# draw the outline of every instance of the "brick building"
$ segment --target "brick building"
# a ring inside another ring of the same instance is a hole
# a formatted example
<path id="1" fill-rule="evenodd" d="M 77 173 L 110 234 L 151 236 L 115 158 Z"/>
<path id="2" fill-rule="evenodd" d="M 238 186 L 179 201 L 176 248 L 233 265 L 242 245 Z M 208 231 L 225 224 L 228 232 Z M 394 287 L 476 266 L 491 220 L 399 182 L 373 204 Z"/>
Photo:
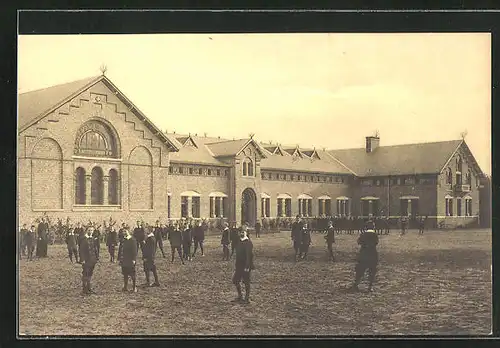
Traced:
<path id="1" fill-rule="evenodd" d="M 252 224 L 260 217 L 343 215 L 429 215 L 444 225 L 464 225 L 479 218 L 479 182 L 483 174 L 464 140 L 380 147 L 378 137 L 366 137 L 366 148 L 341 150 L 310 149 L 261 143 L 251 137 L 244 139 L 224 139 L 188 134 L 163 133 L 106 77 L 102 75 L 19 95 L 18 124 L 18 204 L 20 221 L 29 223 L 44 213 L 57 217 L 71 216 L 74 220 L 105 219 L 112 215 L 116 220 L 132 222 L 139 217 L 149 220 L 186 217 L 203 218 L 223 217 Z"/>

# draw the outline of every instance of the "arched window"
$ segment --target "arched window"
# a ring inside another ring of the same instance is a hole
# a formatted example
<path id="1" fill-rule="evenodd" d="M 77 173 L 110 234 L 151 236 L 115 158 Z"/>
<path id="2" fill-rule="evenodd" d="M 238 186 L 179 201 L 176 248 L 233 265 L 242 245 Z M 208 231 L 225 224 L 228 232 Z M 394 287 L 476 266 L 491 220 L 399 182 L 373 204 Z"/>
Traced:
<path id="1" fill-rule="evenodd" d="M 85 204 L 86 202 L 86 180 L 85 171 L 83 168 L 79 167 L 76 169 L 75 176 L 75 204 Z"/>
<path id="2" fill-rule="evenodd" d="M 111 205 L 118 205 L 118 174 L 116 170 L 112 168 L 109 172 L 108 193 L 108 204 Z"/>
<path id="3" fill-rule="evenodd" d="M 76 135 L 75 150 L 75 155 L 98 157 L 112 157 L 117 158 L 119 155 L 119 144 L 116 132 L 108 125 L 99 121 L 93 120 L 84 124 L 78 131 Z"/>
<path id="4" fill-rule="evenodd" d="M 248 161 L 248 176 L 252 176 L 253 177 L 254 175 L 254 171 L 253 162 L 250 158 Z"/>
<path id="5" fill-rule="evenodd" d="M 254 176 L 254 174 L 253 161 L 249 158 L 248 157 L 244 159 L 243 164 L 243 176 Z"/>
<path id="6" fill-rule="evenodd" d="M 91 176 L 91 204 L 94 205 L 102 205 L 103 203 L 103 172 L 101 168 L 99 167 L 95 167 L 92 169 Z"/>

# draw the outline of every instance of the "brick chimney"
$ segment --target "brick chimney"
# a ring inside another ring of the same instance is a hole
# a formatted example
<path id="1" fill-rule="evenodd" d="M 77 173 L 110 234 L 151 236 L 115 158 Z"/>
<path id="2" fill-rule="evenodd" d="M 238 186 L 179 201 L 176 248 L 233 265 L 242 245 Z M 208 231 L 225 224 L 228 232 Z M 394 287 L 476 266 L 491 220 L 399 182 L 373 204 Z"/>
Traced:
<path id="1" fill-rule="evenodd" d="M 378 146 L 379 148 L 380 138 L 377 136 L 367 136 L 366 139 L 366 152 L 369 153 L 373 152 Z"/>

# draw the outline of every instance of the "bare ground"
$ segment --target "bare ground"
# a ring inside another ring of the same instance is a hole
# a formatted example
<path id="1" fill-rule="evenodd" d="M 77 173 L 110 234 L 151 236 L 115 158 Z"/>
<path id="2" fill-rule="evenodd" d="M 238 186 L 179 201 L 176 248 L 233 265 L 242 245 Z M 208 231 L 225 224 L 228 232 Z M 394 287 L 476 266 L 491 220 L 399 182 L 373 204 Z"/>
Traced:
<path id="1" fill-rule="evenodd" d="M 323 236 L 315 234 L 308 261 L 294 263 L 289 233 L 284 232 L 253 238 L 256 268 L 252 273 L 252 302 L 247 305 L 230 303 L 236 294 L 231 282 L 233 263 L 221 261 L 222 253 L 218 237 L 212 236 L 206 240 L 206 257 L 198 256 L 183 267 L 177 258 L 172 265 L 169 258 L 162 258 L 158 249 L 157 265 L 161 284 L 161 288 L 140 288 L 138 293 L 121 293 L 122 279 L 120 267 L 115 263 L 110 263 L 104 245 L 101 246 L 101 260 L 94 271 L 93 286 L 97 295 L 81 296 L 81 265 L 69 263 L 64 245 L 49 246 L 49 258 L 28 262 L 22 259 L 19 266 L 19 335 L 280 335 L 469 335 L 490 334 L 491 328 L 491 230 L 476 231 L 430 232 L 420 237 L 414 231 L 401 238 L 395 233 L 379 238 L 380 265 L 374 293 L 347 294 L 346 288 L 352 283 L 357 236 L 339 235 L 335 246 L 337 263 L 328 262 Z M 139 285 L 146 281 L 140 264 L 137 268 Z"/>

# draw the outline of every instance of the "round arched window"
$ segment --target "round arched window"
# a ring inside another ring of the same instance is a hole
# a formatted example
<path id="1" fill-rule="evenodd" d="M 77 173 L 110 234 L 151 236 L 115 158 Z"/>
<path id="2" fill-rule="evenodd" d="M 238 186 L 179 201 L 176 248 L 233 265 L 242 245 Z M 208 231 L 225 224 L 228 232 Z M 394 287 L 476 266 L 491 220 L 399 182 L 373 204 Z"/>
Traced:
<path id="1" fill-rule="evenodd" d="M 75 154 L 84 156 L 101 157 L 117 157 L 119 153 L 115 133 L 106 125 L 97 121 L 91 121 L 84 124 L 79 130 L 76 137 Z"/>

